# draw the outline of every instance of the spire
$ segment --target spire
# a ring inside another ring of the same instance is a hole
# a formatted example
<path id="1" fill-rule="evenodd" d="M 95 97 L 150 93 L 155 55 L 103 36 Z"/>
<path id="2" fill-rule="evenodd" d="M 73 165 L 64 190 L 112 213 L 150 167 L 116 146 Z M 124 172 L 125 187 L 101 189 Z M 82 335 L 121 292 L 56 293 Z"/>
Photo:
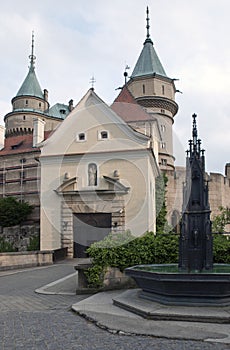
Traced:
<path id="1" fill-rule="evenodd" d="M 147 17 L 146 18 L 147 25 L 146 26 L 147 32 L 146 39 L 145 43 L 148 42 L 152 43 L 153 45 L 153 43 L 150 37 L 150 33 L 149 28 L 150 30 L 149 20 L 150 22 L 149 15 L 149 10 L 147 5 L 146 13 Z"/>
<path id="2" fill-rule="evenodd" d="M 153 42 L 150 37 L 149 11 L 148 6 L 146 12 L 147 15 L 146 20 L 147 24 L 146 26 L 147 32 L 146 39 L 144 43 L 144 46 L 136 64 L 132 74 L 131 77 L 132 78 L 149 75 L 156 74 L 158 74 L 162 76 L 167 76 L 163 67 L 153 46 Z"/>
<path id="3" fill-rule="evenodd" d="M 31 51 L 31 55 L 29 55 L 30 62 L 29 71 L 16 96 L 33 96 L 38 97 L 44 99 L 44 95 L 36 76 L 35 71 L 35 60 L 36 58 L 34 54 L 34 32 L 32 32 L 32 40 Z"/>
<path id="4" fill-rule="evenodd" d="M 193 121 L 193 128 L 192 133 L 193 141 L 193 145 L 196 146 L 197 144 L 197 134 L 198 136 L 197 132 L 197 128 L 196 121 L 197 115 L 195 114 L 192 115 Z"/>
<path id="5" fill-rule="evenodd" d="M 197 159 L 204 158 L 204 151 L 205 150 L 201 149 L 201 141 L 198 137 L 197 125 L 196 121 L 197 115 L 195 114 L 192 115 L 193 120 L 192 131 L 192 139 L 189 140 L 189 149 L 187 152 L 187 156 L 191 158 L 189 159 L 199 158 Z"/>
<path id="6" fill-rule="evenodd" d="M 34 54 L 34 31 L 32 31 L 32 40 L 31 51 L 31 55 L 29 56 L 30 62 L 30 70 L 34 70 L 35 66 L 35 62 L 36 56 Z"/>

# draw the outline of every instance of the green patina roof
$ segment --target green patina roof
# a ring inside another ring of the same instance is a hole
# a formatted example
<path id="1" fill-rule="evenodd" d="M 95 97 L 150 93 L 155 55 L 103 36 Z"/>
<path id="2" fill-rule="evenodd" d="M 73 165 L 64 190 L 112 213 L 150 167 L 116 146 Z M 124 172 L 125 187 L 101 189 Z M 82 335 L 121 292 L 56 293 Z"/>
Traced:
<path id="1" fill-rule="evenodd" d="M 131 77 L 132 78 L 138 77 L 155 74 L 154 73 L 167 77 L 167 76 L 154 48 L 153 43 L 150 37 L 150 33 L 149 31 L 150 27 L 149 22 L 149 11 L 147 6 L 147 12 L 146 10 L 147 18 L 146 17 L 147 24 L 146 28 L 147 30 L 147 34 L 146 39 L 144 43 L 144 46 L 136 64 L 132 74 Z"/>
<path id="2" fill-rule="evenodd" d="M 153 45 L 152 40 L 148 38 L 145 42 L 141 53 L 136 64 L 131 76 L 131 78 L 149 75 L 151 75 L 155 73 L 163 76 L 167 76 L 163 67 L 158 57 Z"/>
<path id="3" fill-rule="evenodd" d="M 38 97 L 44 99 L 44 95 L 36 76 L 35 72 L 34 67 L 35 66 L 31 65 L 28 73 L 25 79 L 16 96 L 22 96 L 26 95 Z"/>
<path id="4" fill-rule="evenodd" d="M 65 119 L 70 112 L 69 107 L 67 105 L 59 103 L 54 104 L 49 110 L 45 111 L 49 116 L 61 119 Z"/>

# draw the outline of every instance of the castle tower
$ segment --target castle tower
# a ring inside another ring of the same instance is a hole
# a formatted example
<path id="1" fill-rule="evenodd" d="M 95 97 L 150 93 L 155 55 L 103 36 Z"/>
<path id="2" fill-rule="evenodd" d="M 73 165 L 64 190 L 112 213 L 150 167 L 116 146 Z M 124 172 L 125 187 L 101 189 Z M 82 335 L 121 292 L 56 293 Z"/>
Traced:
<path id="1" fill-rule="evenodd" d="M 149 12 L 147 6 L 147 34 L 142 51 L 138 59 L 129 81 L 127 83 L 128 88 L 138 104 L 145 108 L 147 112 L 157 119 L 162 136 L 162 139 L 159 146 L 159 165 L 162 170 L 174 170 L 173 143 L 172 131 L 173 119 L 178 110 L 178 106 L 175 100 L 175 94 L 176 90 L 174 80 L 168 77 L 162 65 L 154 48 L 153 43 L 150 37 Z"/>
<path id="2" fill-rule="evenodd" d="M 49 106 L 48 99 L 48 91 L 46 90 L 42 91 L 39 83 L 35 73 L 35 60 L 36 58 L 34 54 L 34 34 L 32 34 L 32 46 L 31 55 L 29 56 L 30 62 L 29 71 L 24 81 L 21 86 L 16 95 L 12 100 L 12 112 L 8 113 L 4 118 L 6 131 L 6 137 L 25 134 L 32 133 L 33 129 L 33 118 L 39 118 L 39 116 L 44 117 L 44 111 L 48 110 Z"/>

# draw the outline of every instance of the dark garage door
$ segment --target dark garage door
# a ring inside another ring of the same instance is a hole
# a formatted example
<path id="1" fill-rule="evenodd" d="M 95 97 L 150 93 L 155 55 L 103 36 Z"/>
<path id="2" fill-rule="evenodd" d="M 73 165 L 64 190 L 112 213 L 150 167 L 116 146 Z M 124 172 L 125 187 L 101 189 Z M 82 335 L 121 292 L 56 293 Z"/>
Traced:
<path id="1" fill-rule="evenodd" d="M 111 232 L 111 213 L 81 213 L 77 214 L 74 214 L 73 222 L 74 238 L 74 257 L 82 258 L 87 257 L 86 250 L 92 243 L 101 240 Z"/>

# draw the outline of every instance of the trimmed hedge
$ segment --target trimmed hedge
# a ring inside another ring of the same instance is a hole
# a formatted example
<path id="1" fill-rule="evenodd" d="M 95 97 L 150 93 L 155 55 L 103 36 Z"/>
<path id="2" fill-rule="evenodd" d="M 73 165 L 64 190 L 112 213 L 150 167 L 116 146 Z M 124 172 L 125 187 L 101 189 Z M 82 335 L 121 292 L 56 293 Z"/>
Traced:
<path id="1" fill-rule="evenodd" d="M 94 243 L 87 251 L 93 262 L 93 266 L 86 272 L 87 279 L 90 287 L 99 287 L 102 285 L 104 273 L 107 267 L 117 267 L 122 271 L 127 267 L 140 264 L 145 264 L 176 263 L 178 260 L 178 236 L 174 234 L 161 234 L 155 235 L 151 232 L 148 232 L 143 236 L 136 238 L 128 231 L 124 233 L 110 234 L 102 241 Z"/>
<path id="2" fill-rule="evenodd" d="M 175 234 L 165 234 L 163 233 L 155 235 L 151 232 L 148 232 L 143 236 L 136 238 L 128 231 L 124 232 L 125 233 L 110 234 L 102 241 L 94 243 L 87 251 L 92 260 L 93 266 L 86 271 L 89 287 L 97 288 L 102 286 L 104 274 L 107 267 L 117 267 L 122 271 L 127 267 L 142 264 L 163 264 L 178 263 L 178 254 L 179 236 Z M 213 247 L 214 263 L 230 263 L 230 239 L 228 240 L 226 236 L 220 235 L 213 235 Z"/>

